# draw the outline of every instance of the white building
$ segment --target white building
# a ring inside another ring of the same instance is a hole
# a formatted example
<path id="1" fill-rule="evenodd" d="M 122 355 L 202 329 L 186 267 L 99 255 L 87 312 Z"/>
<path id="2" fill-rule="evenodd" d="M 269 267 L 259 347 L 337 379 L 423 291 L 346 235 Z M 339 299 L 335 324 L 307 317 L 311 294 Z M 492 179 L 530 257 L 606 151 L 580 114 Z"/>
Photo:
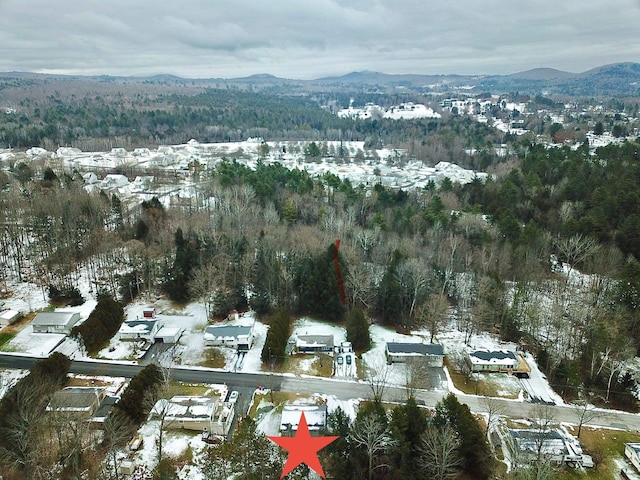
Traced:
<path id="1" fill-rule="evenodd" d="M 32 322 L 33 333 L 46 333 L 69 334 L 71 330 L 80 320 L 80 314 L 72 312 L 42 312 L 37 314 Z"/>
<path id="2" fill-rule="evenodd" d="M 7 309 L 0 312 L 0 327 L 6 326 L 16 322 L 22 317 L 22 314 L 18 311 L 10 309 Z"/>
<path id="3" fill-rule="evenodd" d="M 157 402 L 151 412 L 151 418 L 160 416 L 164 416 L 164 425 L 166 429 L 182 429 L 209 432 L 214 435 L 227 436 L 233 423 L 235 413 L 233 403 L 222 401 L 227 392 L 226 386 L 221 388 L 216 396 L 174 396 L 170 400 L 162 399 Z"/>
<path id="4" fill-rule="evenodd" d="M 222 346 L 236 348 L 239 350 L 248 350 L 252 347 L 254 339 L 253 329 L 253 325 L 246 326 L 244 325 L 210 325 L 206 327 L 204 335 L 205 344 L 208 346 Z"/>
<path id="5" fill-rule="evenodd" d="M 281 436 L 294 436 L 298 428 L 302 413 L 304 413 L 308 429 L 311 435 L 319 435 L 321 431 L 326 427 L 327 413 L 327 404 L 285 404 L 282 412 L 280 428 Z"/>

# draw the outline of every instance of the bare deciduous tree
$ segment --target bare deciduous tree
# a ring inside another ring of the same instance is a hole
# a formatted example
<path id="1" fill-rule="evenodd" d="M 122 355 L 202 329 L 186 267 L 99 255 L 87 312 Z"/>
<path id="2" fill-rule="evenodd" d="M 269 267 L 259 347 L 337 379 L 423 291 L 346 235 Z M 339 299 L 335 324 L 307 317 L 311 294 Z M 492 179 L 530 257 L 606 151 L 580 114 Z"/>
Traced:
<path id="1" fill-rule="evenodd" d="M 448 309 L 449 305 L 446 295 L 439 293 L 435 293 L 430 295 L 429 295 L 425 303 L 419 309 L 417 316 L 419 324 L 428 327 L 430 334 L 430 343 L 433 343 L 433 339 L 441 330 L 448 320 Z"/>
<path id="2" fill-rule="evenodd" d="M 384 453 L 396 444 L 387 427 L 375 414 L 371 414 L 357 421 L 351 435 L 352 440 L 356 446 L 363 447 L 366 451 L 368 462 L 368 479 L 371 480 L 374 472 L 377 469 L 389 466 L 380 460 Z"/>
<path id="3" fill-rule="evenodd" d="M 461 466 L 463 462 L 458 452 L 460 441 L 456 432 L 450 424 L 447 423 L 439 428 L 432 425 L 428 426 L 421 438 L 420 449 L 420 464 L 425 471 L 429 473 L 429 478 L 436 480 L 444 480 L 457 476 L 457 468 Z"/>
<path id="4" fill-rule="evenodd" d="M 490 432 L 496 425 L 498 423 L 499 417 L 505 415 L 506 409 L 505 404 L 501 400 L 494 397 L 482 397 L 481 403 L 487 415 L 487 429 L 486 434 L 488 439 L 490 435 Z"/>
<path id="5" fill-rule="evenodd" d="M 367 365 L 368 372 L 367 381 L 372 392 L 374 401 L 382 401 L 385 392 L 389 382 L 389 378 L 391 371 L 391 365 L 388 364 L 382 361 L 377 361 Z"/>

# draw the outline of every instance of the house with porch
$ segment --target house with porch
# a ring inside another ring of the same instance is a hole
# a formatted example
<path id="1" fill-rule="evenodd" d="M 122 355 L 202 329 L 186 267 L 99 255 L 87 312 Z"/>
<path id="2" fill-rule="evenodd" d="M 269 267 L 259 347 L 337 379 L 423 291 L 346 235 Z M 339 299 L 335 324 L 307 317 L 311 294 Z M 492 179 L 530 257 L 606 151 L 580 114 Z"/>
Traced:
<path id="1" fill-rule="evenodd" d="M 529 374 L 530 368 L 521 354 L 507 350 L 497 350 L 479 349 L 468 353 L 466 361 L 470 367 L 472 372 L 492 372 L 514 374 Z"/>

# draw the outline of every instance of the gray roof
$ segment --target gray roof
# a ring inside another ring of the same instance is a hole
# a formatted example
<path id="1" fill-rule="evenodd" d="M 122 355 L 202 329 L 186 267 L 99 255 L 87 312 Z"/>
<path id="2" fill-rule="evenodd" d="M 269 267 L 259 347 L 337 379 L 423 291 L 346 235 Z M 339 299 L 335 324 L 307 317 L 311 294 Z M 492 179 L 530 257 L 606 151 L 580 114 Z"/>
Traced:
<path id="1" fill-rule="evenodd" d="M 211 335 L 215 337 L 237 337 L 243 335 L 249 335 L 252 330 L 252 326 L 230 325 L 211 325 L 206 327 L 205 334 Z"/>
<path id="2" fill-rule="evenodd" d="M 305 344 L 320 345 L 324 345 L 328 347 L 333 348 L 334 344 L 334 335 L 297 335 L 298 344 L 304 343 Z"/>
<path id="3" fill-rule="evenodd" d="M 87 409 L 93 405 L 102 389 L 90 387 L 67 387 L 62 390 L 55 392 L 49 404 L 48 410 L 76 410 Z"/>
<path id="4" fill-rule="evenodd" d="M 392 342 L 387 342 L 387 351 L 392 354 L 418 354 L 425 355 L 444 356 L 444 351 L 442 345 L 438 344 L 410 343 Z"/>
<path id="5" fill-rule="evenodd" d="M 517 361 L 517 358 L 513 352 L 500 350 L 496 351 L 478 350 L 470 353 L 470 355 L 485 361 L 489 361 L 493 359 L 499 360 L 509 359 Z"/>
<path id="6" fill-rule="evenodd" d="M 41 312 L 36 315 L 31 325 L 67 325 L 75 321 L 79 320 L 79 314 L 72 312 Z"/>

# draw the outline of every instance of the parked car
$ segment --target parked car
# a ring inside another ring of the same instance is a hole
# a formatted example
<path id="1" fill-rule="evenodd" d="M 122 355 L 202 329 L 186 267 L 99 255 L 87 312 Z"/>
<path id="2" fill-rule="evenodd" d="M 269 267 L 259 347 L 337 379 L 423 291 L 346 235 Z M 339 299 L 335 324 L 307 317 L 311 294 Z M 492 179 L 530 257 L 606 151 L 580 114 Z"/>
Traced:
<path id="1" fill-rule="evenodd" d="M 352 363 L 352 357 L 351 355 L 347 355 L 346 358 L 346 363 L 347 365 L 351 365 Z"/>
<path id="2" fill-rule="evenodd" d="M 338 356 L 337 359 L 337 364 L 339 365 L 343 365 L 344 361 L 344 358 L 342 356 Z"/>
<path id="3" fill-rule="evenodd" d="M 237 401 L 239 396 L 239 392 L 237 391 L 232 391 L 229 396 L 228 401 L 231 403 L 235 404 Z"/>

